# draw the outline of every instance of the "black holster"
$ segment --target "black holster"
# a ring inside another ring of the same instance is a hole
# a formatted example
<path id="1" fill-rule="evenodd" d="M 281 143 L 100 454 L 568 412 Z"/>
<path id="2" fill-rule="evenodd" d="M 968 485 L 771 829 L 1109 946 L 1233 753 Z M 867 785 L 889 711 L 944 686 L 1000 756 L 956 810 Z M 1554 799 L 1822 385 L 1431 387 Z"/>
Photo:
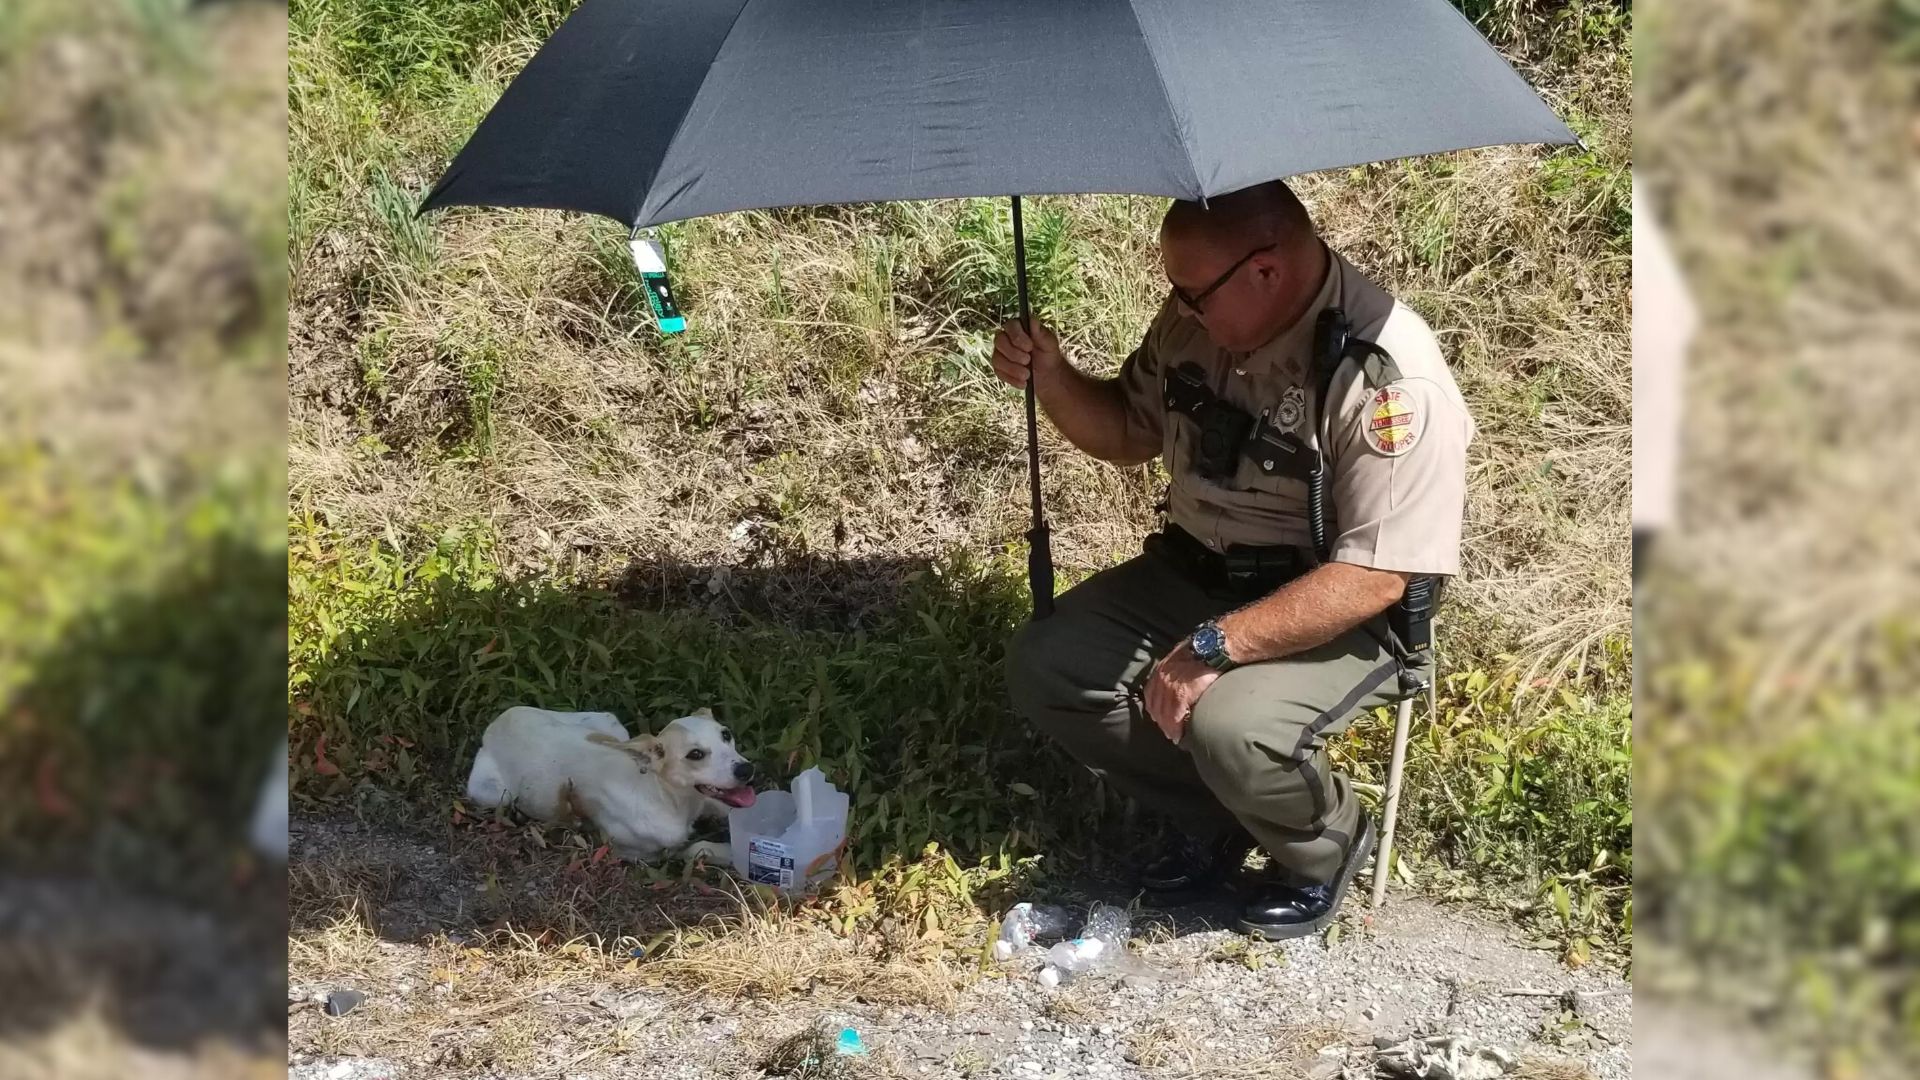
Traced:
<path id="1" fill-rule="evenodd" d="M 1214 551 L 1180 527 L 1169 522 L 1161 531 L 1146 537 L 1145 550 L 1172 561 L 1188 579 L 1212 595 L 1241 600 L 1252 600 L 1266 595 L 1307 572 L 1313 565 L 1303 550 L 1288 546 L 1255 547 L 1234 545 L 1223 553 Z"/>

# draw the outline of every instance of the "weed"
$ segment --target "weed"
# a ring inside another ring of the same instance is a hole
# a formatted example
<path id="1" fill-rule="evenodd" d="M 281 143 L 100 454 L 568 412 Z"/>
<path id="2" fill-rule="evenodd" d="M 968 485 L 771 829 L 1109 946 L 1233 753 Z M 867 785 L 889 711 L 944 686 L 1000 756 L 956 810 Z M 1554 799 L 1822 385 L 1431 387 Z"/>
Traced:
<path id="1" fill-rule="evenodd" d="M 391 254 L 404 270 L 417 274 L 425 272 L 431 268 L 435 253 L 434 236 L 426 223 L 414 215 L 418 199 L 406 190 L 384 170 L 374 172 L 369 191 L 370 209 L 384 232 L 384 238 Z"/>

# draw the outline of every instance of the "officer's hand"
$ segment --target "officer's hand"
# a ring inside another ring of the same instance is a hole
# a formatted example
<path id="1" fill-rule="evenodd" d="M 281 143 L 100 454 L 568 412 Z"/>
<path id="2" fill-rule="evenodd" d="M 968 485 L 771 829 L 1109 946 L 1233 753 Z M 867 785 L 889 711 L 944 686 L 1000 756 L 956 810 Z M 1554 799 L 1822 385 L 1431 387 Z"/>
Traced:
<path id="1" fill-rule="evenodd" d="M 1184 736 L 1194 707 L 1202 695 L 1221 674 L 1194 655 L 1186 642 L 1182 642 L 1157 664 L 1146 689 L 1145 702 L 1148 713 L 1156 725 L 1169 740 L 1178 744 Z"/>
<path id="2" fill-rule="evenodd" d="M 1001 380 L 1014 387 L 1025 387 L 1031 374 L 1044 382 L 1065 363 L 1058 338 L 1050 328 L 1035 322 L 1031 336 L 1023 329 L 1019 320 L 1015 319 L 1004 324 L 995 336 L 992 362 L 996 373 Z"/>

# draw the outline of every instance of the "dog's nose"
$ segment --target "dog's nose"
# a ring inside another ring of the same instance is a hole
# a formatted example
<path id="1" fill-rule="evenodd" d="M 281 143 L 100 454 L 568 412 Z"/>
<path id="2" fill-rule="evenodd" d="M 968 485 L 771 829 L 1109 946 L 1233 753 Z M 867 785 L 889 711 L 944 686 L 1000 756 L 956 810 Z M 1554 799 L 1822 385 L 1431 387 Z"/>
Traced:
<path id="1" fill-rule="evenodd" d="M 733 774 L 736 780 L 743 784 L 749 782 L 754 778 L 755 770 L 751 763 L 743 761 L 736 764 L 733 769 Z"/>

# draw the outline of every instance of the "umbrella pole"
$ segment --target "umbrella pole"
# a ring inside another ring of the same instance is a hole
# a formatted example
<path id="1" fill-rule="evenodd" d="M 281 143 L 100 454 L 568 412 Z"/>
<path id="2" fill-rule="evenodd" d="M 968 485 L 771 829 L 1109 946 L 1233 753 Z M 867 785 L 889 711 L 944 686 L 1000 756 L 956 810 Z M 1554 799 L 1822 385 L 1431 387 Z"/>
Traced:
<path id="1" fill-rule="evenodd" d="M 1032 525 L 1027 537 L 1030 545 L 1028 564 L 1030 586 L 1034 606 L 1033 619 L 1049 618 L 1054 608 L 1054 579 L 1049 528 L 1044 518 L 1040 477 L 1036 393 L 1032 374 L 1025 384 L 1025 400 Z M 1021 197 L 1017 195 L 1011 197 L 1019 312 L 1023 329 L 1031 336 L 1032 325 L 1025 260 Z"/>

